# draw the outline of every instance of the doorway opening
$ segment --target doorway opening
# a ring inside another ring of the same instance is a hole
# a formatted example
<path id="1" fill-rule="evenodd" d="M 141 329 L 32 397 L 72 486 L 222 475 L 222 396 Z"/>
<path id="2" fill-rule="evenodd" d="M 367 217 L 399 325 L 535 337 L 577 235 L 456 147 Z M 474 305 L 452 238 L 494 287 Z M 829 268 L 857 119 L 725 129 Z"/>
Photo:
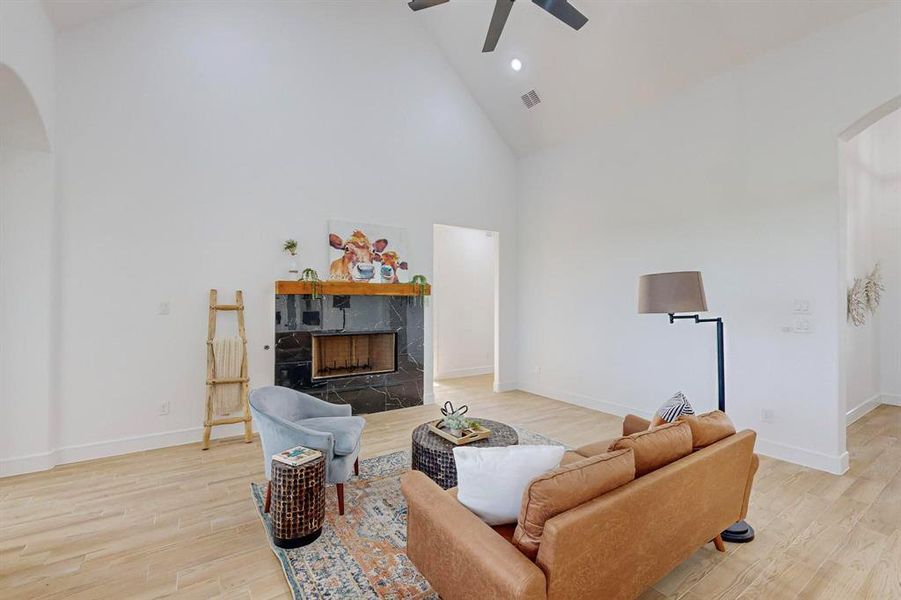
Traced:
<path id="1" fill-rule="evenodd" d="M 847 296 L 848 316 L 842 335 L 841 393 L 847 426 L 883 405 L 901 405 L 901 97 L 871 113 L 843 137 L 840 168 L 845 216 L 844 246 L 842 274 Z"/>
<path id="2" fill-rule="evenodd" d="M 433 233 L 434 253 L 432 298 L 433 302 L 433 367 L 435 380 L 481 376 L 489 387 L 492 380 L 496 380 L 498 339 L 498 233 L 494 231 L 435 224 Z"/>

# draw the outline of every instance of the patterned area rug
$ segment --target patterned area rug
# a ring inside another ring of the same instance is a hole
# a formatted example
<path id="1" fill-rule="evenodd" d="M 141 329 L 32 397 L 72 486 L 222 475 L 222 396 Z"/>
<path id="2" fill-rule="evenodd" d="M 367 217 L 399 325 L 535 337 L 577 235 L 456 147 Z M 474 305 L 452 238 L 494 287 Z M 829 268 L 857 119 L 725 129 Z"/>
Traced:
<path id="1" fill-rule="evenodd" d="M 400 476 L 411 467 L 409 451 L 400 451 L 360 461 L 361 475 L 345 484 L 345 516 L 338 516 L 336 496 L 331 486 L 326 493 L 326 520 L 321 537 L 308 546 L 287 550 L 271 545 L 272 549 L 281 564 L 289 586 L 295 599 L 437 599 L 437 595 L 405 554 L 406 538 L 406 504 L 400 489 Z M 264 526 L 271 540 L 271 527 L 269 516 L 263 512 L 264 484 L 251 484 L 252 496 Z M 554 444 L 558 443 L 543 436 L 515 427 L 521 444 Z"/>

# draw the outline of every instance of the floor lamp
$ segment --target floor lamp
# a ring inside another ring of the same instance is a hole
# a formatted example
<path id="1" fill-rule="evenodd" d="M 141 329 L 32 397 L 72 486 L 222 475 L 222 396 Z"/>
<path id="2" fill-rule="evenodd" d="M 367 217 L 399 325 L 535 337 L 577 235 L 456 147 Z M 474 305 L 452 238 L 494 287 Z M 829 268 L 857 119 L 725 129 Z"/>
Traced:
<path id="1" fill-rule="evenodd" d="M 642 275 L 639 280 L 639 290 L 638 313 L 643 314 L 668 314 L 670 323 L 680 320 L 690 320 L 696 323 L 716 323 L 717 337 L 718 409 L 725 412 L 724 327 L 722 318 L 702 318 L 696 313 L 708 311 L 701 273 L 697 271 L 687 271 Z M 722 540 L 739 543 L 748 542 L 754 539 L 754 529 L 743 520 L 734 524 L 722 532 Z M 675 313 L 695 313 L 693 314 L 677 314 Z"/>

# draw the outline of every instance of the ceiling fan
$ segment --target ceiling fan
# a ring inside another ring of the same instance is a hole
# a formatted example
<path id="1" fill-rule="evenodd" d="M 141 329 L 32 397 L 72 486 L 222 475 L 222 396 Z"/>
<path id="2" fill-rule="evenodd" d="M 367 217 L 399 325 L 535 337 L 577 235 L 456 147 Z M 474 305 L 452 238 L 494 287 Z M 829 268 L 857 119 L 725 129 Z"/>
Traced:
<path id="1" fill-rule="evenodd" d="M 532 0 L 532 2 L 574 29 L 579 30 L 589 19 L 570 4 L 568 0 Z M 496 47 L 515 0 L 496 0 L 495 6 L 482 52 L 492 52 Z M 445 3 L 450 0 L 411 0 L 408 4 L 412 10 L 416 11 Z"/>

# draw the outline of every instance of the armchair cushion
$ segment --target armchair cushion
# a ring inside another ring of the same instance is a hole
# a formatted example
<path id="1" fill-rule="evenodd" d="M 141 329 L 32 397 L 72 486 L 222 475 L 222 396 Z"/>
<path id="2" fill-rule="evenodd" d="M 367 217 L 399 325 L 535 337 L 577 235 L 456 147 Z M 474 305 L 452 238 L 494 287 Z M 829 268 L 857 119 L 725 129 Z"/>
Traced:
<path id="1" fill-rule="evenodd" d="M 340 456 L 352 454 L 356 449 L 359 443 L 361 434 L 365 424 L 365 419 L 358 416 L 340 416 L 336 417 L 317 417 L 300 420 L 296 423 L 310 429 L 334 434 L 334 454 Z"/>

